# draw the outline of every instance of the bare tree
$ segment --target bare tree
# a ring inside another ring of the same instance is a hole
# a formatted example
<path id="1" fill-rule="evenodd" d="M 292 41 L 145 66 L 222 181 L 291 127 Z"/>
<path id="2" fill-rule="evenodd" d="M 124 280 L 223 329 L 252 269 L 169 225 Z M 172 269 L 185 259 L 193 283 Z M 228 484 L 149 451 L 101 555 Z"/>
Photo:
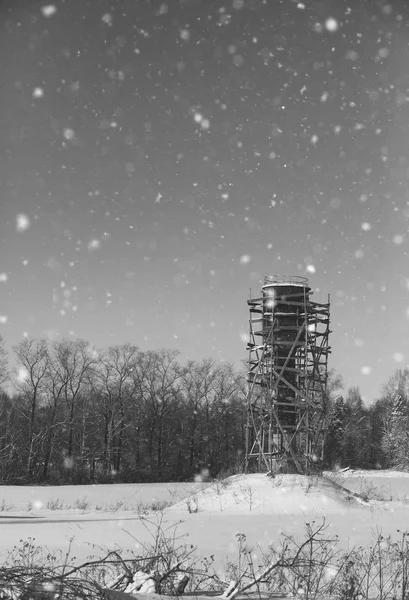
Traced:
<path id="1" fill-rule="evenodd" d="M 67 412 L 67 447 L 65 465 L 69 471 L 67 472 L 73 473 L 74 461 L 76 419 L 80 408 L 80 400 L 85 401 L 85 397 L 90 388 L 91 377 L 98 360 L 98 353 L 92 349 L 86 340 L 79 339 L 77 340 L 64 340 L 53 343 L 53 354 L 54 358 L 53 362 L 54 368 L 58 374 L 59 385 L 62 385 L 62 394 L 64 399 Z M 82 406 L 83 414 L 83 419 L 85 419 L 85 406 Z M 84 435 L 84 420 L 82 426 L 82 435 Z"/>
<path id="2" fill-rule="evenodd" d="M 149 351 L 145 353 L 141 353 L 133 375 L 135 390 L 144 403 L 146 423 L 147 446 L 152 475 L 156 470 L 157 477 L 161 477 L 164 465 L 164 461 L 169 460 L 169 447 L 177 442 L 171 428 L 171 416 L 177 405 L 181 380 L 181 369 L 177 359 L 179 351 L 162 349 L 157 351 Z M 164 453 L 164 444 L 167 451 Z"/>
<path id="3" fill-rule="evenodd" d="M 139 350 L 136 346 L 129 344 L 110 346 L 107 351 L 101 354 L 95 373 L 94 381 L 97 385 L 97 396 L 102 397 L 101 410 L 104 422 L 104 468 L 106 475 L 113 469 L 118 472 L 121 464 L 123 439 L 126 426 L 126 405 L 133 393 L 135 382 L 133 376 L 136 368 L 139 355 Z"/>
<path id="4" fill-rule="evenodd" d="M 49 357 L 49 363 L 44 382 L 45 391 L 44 395 L 46 412 L 44 421 L 45 437 L 42 478 L 45 481 L 48 476 L 48 472 L 52 455 L 57 437 L 58 426 L 62 427 L 64 419 L 62 418 L 62 422 L 57 423 L 58 412 L 65 396 L 65 392 L 68 385 L 68 375 L 67 371 L 56 356 L 56 349 L 59 346 L 54 344 Z"/>
<path id="5" fill-rule="evenodd" d="M 230 466 L 239 467 L 239 463 L 244 464 L 245 434 L 247 411 L 247 391 L 246 378 L 243 372 L 237 373 L 232 365 L 227 362 L 219 366 L 214 384 L 215 397 L 213 410 L 214 428 L 217 433 L 213 447 L 216 449 L 208 461 L 219 471 L 223 465 L 227 468 Z"/>
<path id="6" fill-rule="evenodd" d="M 205 359 L 199 363 L 194 361 L 188 361 L 182 371 L 182 378 L 183 384 L 182 391 L 189 421 L 189 454 L 188 469 L 191 474 L 194 469 L 197 450 L 196 446 L 200 440 L 203 444 L 203 431 L 202 422 L 206 408 L 206 414 L 208 418 L 213 392 L 213 385 L 217 376 L 217 368 L 213 359 Z"/>
<path id="7" fill-rule="evenodd" d="M 22 371 L 16 381 L 16 386 L 29 403 L 29 410 L 28 419 L 29 423 L 28 432 L 28 449 L 26 475 L 31 479 L 33 475 L 35 452 L 35 423 L 38 406 L 45 389 L 45 380 L 49 364 L 49 353 L 47 341 L 43 339 L 38 340 L 32 339 L 24 339 L 12 348 L 15 353 Z"/>
<path id="8" fill-rule="evenodd" d="M 8 354 L 5 348 L 5 343 L 3 338 L 0 334 L 0 390 L 9 379 L 9 374 L 10 376 L 8 365 Z"/>

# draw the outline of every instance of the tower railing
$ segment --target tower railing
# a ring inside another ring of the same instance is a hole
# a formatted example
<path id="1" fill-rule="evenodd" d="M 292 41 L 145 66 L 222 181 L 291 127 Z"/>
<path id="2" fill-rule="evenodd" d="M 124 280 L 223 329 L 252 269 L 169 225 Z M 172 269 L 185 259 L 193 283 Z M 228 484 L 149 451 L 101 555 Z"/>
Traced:
<path id="1" fill-rule="evenodd" d="M 272 275 L 268 275 L 270 276 L 265 276 L 264 281 L 264 285 L 273 284 L 302 284 L 308 287 L 308 278 L 299 276 L 292 276 L 290 275 L 286 276 Z"/>

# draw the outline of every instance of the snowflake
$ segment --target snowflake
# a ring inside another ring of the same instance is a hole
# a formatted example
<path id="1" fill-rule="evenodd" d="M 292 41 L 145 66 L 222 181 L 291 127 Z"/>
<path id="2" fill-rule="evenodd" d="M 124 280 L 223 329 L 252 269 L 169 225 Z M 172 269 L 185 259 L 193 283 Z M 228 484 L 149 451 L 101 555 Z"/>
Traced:
<path id="1" fill-rule="evenodd" d="M 396 352 L 393 355 L 393 357 L 394 361 L 398 363 L 402 363 L 404 361 L 404 357 L 402 353 Z"/>
<path id="2" fill-rule="evenodd" d="M 243 255 L 240 257 L 240 261 L 239 261 L 241 265 L 245 265 L 249 263 L 250 263 L 251 259 L 250 255 Z"/>
<path id="3" fill-rule="evenodd" d="M 325 22 L 325 27 L 328 31 L 333 32 L 337 31 L 339 28 L 339 24 L 337 20 L 331 17 L 329 17 Z"/>
<path id="4" fill-rule="evenodd" d="M 17 215 L 16 220 L 16 228 L 18 232 L 22 232 L 28 229 L 30 225 L 30 221 L 27 215 L 21 213 Z"/>
<path id="5" fill-rule="evenodd" d="M 69 128 L 65 128 L 63 131 L 63 135 L 65 139 L 70 140 L 72 140 L 75 136 L 75 134 L 73 130 Z"/>
<path id="6" fill-rule="evenodd" d="M 57 11 L 57 10 L 55 5 L 46 5 L 41 8 L 42 15 L 48 18 L 54 15 Z"/>
<path id="7" fill-rule="evenodd" d="M 101 243 L 100 242 L 100 241 L 96 239 L 92 239 L 88 244 L 88 249 L 90 250 L 94 250 L 100 248 Z"/>

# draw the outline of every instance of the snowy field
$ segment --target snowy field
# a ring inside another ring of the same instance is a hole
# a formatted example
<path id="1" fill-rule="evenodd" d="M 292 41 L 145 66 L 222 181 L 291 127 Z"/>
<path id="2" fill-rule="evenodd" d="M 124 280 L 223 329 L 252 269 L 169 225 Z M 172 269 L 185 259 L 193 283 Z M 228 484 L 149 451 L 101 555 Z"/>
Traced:
<path id="1" fill-rule="evenodd" d="M 176 502 L 182 498 L 210 484 L 201 483 L 151 483 L 147 484 L 115 484 L 64 486 L 0 486 L 0 516 L 12 513 L 33 514 L 52 512 L 83 509 L 87 511 L 108 512 L 120 510 L 132 510 L 136 511 L 142 506 L 150 505 L 155 502 L 160 503 Z"/>
<path id="2" fill-rule="evenodd" d="M 166 528 L 178 522 L 178 534 L 187 536 L 183 541 L 197 546 L 202 556 L 214 555 L 221 568 L 227 558 L 237 558 L 237 533 L 246 533 L 249 544 L 266 549 L 269 543 L 278 541 L 281 533 L 293 534 L 300 540 L 304 539 L 304 524 L 314 518 L 318 525 L 325 516 L 331 535 L 338 534 L 341 548 L 350 549 L 355 545 L 369 545 L 372 535 L 381 529 L 384 535 L 400 536 L 397 531 L 405 523 L 409 523 L 409 504 L 399 500 L 387 501 L 372 500 L 365 502 L 334 486 L 328 480 L 290 475 L 281 475 L 274 479 L 257 475 L 237 476 L 211 485 L 177 484 L 146 484 L 52 487 L 0 487 L 0 545 L 1 556 L 23 539 L 34 538 L 36 544 L 45 546 L 51 550 L 66 550 L 71 544 L 71 553 L 79 563 L 91 555 L 103 555 L 106 549 L 122 548 L 127 551 L 138 551 L 141 543 L 149 542 L 151 535 L 137 513 L 138 502 L 172 501 L 173 505 L 165 509 L 163 519 Z M 148 517 L 154 524 L 160 517 L 160 513 L 151 512 Z M 395 480 L 409 481 L 408 477 L 393 476 L 388 478 L 395 486 Z M 364 475 L 369 481 L 373 476 Z"/>

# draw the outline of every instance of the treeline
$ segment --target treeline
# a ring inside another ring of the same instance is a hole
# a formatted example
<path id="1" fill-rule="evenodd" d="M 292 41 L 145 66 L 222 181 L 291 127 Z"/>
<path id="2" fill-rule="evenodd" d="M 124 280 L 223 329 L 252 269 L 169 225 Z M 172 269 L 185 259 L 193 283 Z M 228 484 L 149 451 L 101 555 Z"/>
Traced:
<path id="1" fill-rule="evenodd" d="M 0 481 L 4 483 L 35 482 L 62 483 L 84 483 L 92 481 L 139 481 L 182 480 L 190 478 L 206 469 L 213 475 L 243 459 L 245 414 L 245 380 L 228 364 L 217 364 L 212 360 L 178 362 L 178 351 L 162 350 L 145 352 L 130 344 L 110 347 L 106 350 L 96 351 L 84 340 L 65 340 L 49 343 L 45 340 L 24 339 L 12 349 L 20 366 L 13 378 L 16 393 L 11 397 L 3 391 L 0 403 Z M 7 357 L 3 345 L 1 374 L 4 384 L 7 379 Z"/>
<path id="2" fill-rule="evenodd" d="M 328 423 L 329 423 L 325 447 L 325 462 L 327 468 L 350 466 L 354 468 L 409 470 L 409 368 L 395 371 L 383 388 L 380 398 L 367 407 L 363 403 L 359 390 L 355 387 L 348 390 L 345 398 L 341 395 L 332 399 Z"/>
<path id="3" fill-rule="evenodd" d="M 62 340 L 51 343 L 42 339 L 24 339 L 12 349 L 19 366 L 12 375 L 8 369 L 8 356 L 0 339 L 0 483 L 64 483 L 166 481 L 187 480 L 204 473 L 214 477 L 223 471 L 243 469 L 247 414 L 245 373 L 236 371 L 232 365 L 208 359 L 180 363 L 177 350 L 142 351 L 131 343 L 96 351 L 85 340 Z M 341 378 L 331 371 L 326 401 L 328 426 L 322 467 L 391 468 L 407 469 L 409 465 L 409 370 L 396 372 L 385 387 L 381 398 L 369 407 L 365 406 L 357 388 L 351 388 L 343 398 Z M 7 382 L 13 382 L 14 394 L 6 392 Z"/>

